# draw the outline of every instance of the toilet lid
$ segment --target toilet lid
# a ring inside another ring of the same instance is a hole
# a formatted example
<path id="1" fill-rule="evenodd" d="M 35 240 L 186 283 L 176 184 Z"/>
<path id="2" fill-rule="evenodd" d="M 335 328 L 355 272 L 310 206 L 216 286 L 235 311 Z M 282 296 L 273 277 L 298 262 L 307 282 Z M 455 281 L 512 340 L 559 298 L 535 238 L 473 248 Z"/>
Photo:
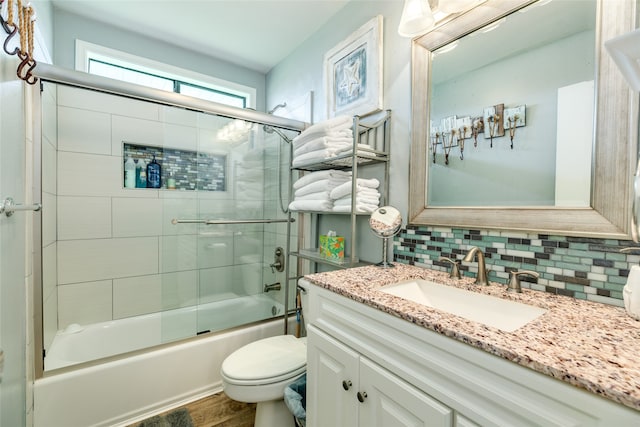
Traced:
<path id="1" fill-rule="evenodd" d="M 290 374 L 298 374 L 306 368 L 306 340 L 296 338 L 290 335 L 282 335 L 259 340 L 244 346 L 233 353 L 224 360 L 221 371 L 223 375 L 229 379 L 244 381 L 256 381 L 280 377 Z"/>

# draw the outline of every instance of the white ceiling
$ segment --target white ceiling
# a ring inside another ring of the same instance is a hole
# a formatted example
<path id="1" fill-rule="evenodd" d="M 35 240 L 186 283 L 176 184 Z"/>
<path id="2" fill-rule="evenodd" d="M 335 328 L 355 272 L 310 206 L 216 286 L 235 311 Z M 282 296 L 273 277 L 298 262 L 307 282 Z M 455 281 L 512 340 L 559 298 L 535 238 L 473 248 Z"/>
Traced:
<path id="1" fill-rule="evenodd" d="M 320 28 L 351 0 L 52 0 L 54 7 L 151 37 L 234 63 L 265 73 L 296 49 L 303 41 Z"/>

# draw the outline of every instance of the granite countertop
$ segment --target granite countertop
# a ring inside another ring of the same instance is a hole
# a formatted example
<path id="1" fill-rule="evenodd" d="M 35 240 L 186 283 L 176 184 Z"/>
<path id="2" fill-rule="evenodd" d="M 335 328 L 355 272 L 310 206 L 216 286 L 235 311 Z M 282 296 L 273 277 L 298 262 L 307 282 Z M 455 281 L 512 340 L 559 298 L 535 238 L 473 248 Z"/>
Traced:
<path id="1" fill-rule="evenodd" d="M 316 285 L 483 350 L 592 392 L 640 411 L 640 322 L 629 317 L 622 308 L 526 289 L 520 294 L 507 292 L 505 285 L 493 283 L 489 286 L 473 285 L 474 278 L 450 279 L 448 273 L 397 263 L 394 268 L 387 269 L 371 266 L 306 275 L 305 279 Z M 507 332 L 475 322 L 378 291 L 381 286 L 399 281 L 420 278 L 540 307 L 547 310 L 542 316 L 512 332 Z"/>

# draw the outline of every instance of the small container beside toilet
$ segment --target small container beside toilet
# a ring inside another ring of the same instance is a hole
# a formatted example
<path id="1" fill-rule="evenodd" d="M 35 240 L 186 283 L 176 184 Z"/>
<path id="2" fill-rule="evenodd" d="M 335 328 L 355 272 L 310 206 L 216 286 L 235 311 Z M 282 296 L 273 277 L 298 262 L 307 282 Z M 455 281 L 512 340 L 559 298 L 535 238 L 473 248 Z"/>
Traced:
<path id="1" fill-rule="evenodd" d="M 280 335 L 259 340 L 246 345 L 237 350 L 227 357 L 222 364 L 221 371 L 224 392 L 230 398 L 237 401 L 249 403 L 257 403 L 254 427 L 280 427 L 295 426 L 294 418 L 284 402 L 284 389 L 306 373 L 306 337 L 298 338 L 291 335 Z M 306 306 L 306 294 L 301 292 L 302 307 Z"/>

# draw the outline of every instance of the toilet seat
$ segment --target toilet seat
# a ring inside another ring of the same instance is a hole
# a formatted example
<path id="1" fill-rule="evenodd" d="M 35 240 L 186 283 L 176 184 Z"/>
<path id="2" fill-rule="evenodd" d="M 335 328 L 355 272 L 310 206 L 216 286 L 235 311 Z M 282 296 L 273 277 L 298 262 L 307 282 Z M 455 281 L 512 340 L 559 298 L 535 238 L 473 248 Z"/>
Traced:
<path id="1" fill-rule="evenodd" d="M 306 338 L 296 338 L 290 335 L 283 335 L 262 339 L 249 344 L 237 350 L 225 359 L 222 365 L 221 373 L 225 381 L 231 384 L 253 386 L 276 383 L 302 375 L 306 370 Z"/>

